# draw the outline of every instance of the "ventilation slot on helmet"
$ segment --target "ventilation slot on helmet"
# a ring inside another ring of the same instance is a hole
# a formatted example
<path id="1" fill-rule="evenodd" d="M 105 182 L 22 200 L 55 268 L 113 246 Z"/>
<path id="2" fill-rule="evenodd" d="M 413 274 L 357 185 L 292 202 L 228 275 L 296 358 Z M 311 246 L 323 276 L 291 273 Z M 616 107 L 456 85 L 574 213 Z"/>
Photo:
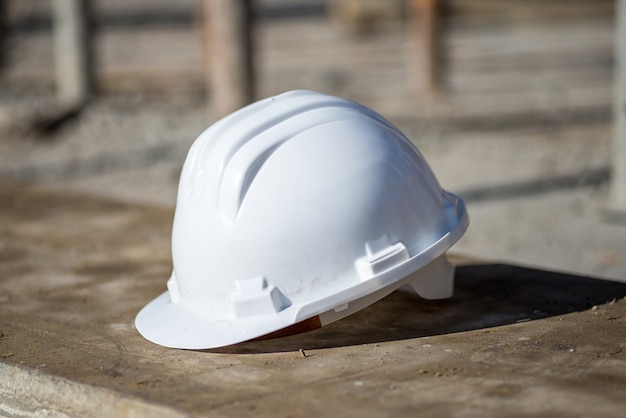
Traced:
<path id="1" fill-rule="evenodd" d="M 236 316 L 239 317 L 277 313 L 291 306 L 291 301 L 275 286 L 269 284 L 266 278 L 261 276 L 248 279 L 235 281 L 236 289 L 231 295 L 231 298 Z"/>
<path id="2" fill-rule="evenodd" d="M 173 270 L 172 273 L 170 277 L 167 282 L 167 287 L 169 292 L 170 298 L 170 299 L 174 304 L 178 304 L 180 300 L 180 294 L 178 284 L 175 273 Z"/>
<path id="3" fill-rule="evenodd" d="M 405 246 L 401 243 L 391 244 L 388 236 L 386 234 L 381 237 L 372 241 L 368 241 L 365 245 L 366 255 L 356 260 L 355 265 L 357 272 L 362 280 L 368 279 L 394 267 L 409 259 L 409 255 Z"/>

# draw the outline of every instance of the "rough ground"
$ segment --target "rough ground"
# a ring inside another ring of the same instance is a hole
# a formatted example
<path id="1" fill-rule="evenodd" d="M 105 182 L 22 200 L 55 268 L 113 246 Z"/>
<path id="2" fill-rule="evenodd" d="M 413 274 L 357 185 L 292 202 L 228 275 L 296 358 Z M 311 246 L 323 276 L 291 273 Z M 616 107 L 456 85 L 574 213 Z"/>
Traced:
<path id="1" fill-rule="evenodd" d="M 135 314 L 147 301 L 163 292 L 171 269 L 168 240 L 172 208 L 119 203 L 106 198 L 0 183 L 0 265 L 0 416 L 19 417 L 147 416 L 152 417 L 204 416 L 299 417 L 337 416 L 356 417 L 414 417 L 417 410 L 430 417 L 623 417 L 625 405 L 626 356 L 624 334 L 626 327 L 626 284 L 492 263 L 467 264 L 456 269 L 454 297 L 445 300 L 425 301 L 412 292 L 397 291 L 353 315 L 310 332 L 207 350 L 177 350 L 158 346 L 141 337 L 134 325 Z"/>
<path id="2" fill-rule="evenodd" d="M 391 119 L 411 138 L 426 157 L 444 187 L 466 198 L 472 223 L 466 235 L 454 250 L 469 255 L 617 279 L 626 280 L 626 226 L 603 222 L 601 214 L 609 202 L 610 146 L 611 137 L 612 17 L 604 13 L 590 14 L 534 19 L 517 19 L 510 16 L 456 17 L 447 20 L 448 75 L 446 79 L 447 95 L 432 101 L 408 88 L 420 72 L 409 66 L 407 57 L 414 46 L 402 22 L 384 26 L 374 34 L 358 36 L 344 32 L 310 7 L 311 13 L 288 17 L 270 13 L 260 21 L 257 33 L 259 68 L 259 98 L 297 88 L 315 89 L 360 101 Z M 143 12 L 114 1 L 101 6 L 102 23 L 97 41 L 104 92 L 77 119 L 44 136 L 29 132 L 25 119 L 54 105 L 51 42 L 46 22 L 16 31 L 9 41 L 10 62 L 0 81 L 0 175 L 4 178 L 173 207 L 178 174 L 188 148 L 197 135 L 213 121 L 202 90 L 201 52 L 197 30 L 190 24 L 192 1 L 173 6 L 158 3 L 156 9 L 163 8 L 169 18 L 132 26 L 122 17 Z M 23 8 L 20 16 L 46 16 Z"/>

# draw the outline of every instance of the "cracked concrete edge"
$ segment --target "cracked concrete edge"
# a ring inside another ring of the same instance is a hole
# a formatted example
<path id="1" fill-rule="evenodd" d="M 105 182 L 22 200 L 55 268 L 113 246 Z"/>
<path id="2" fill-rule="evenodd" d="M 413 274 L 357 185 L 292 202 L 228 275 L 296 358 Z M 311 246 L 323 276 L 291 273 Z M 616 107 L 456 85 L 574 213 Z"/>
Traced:
<path id="1" fill-rule="evenodd" d="M 182 417 L 187 416 L 173 409 L 139 400 L 129 396 L 123 396 L 112 391 L 53 376 L 41 371 L 21 366 L 4 363 L 0 363 L 0 417 L 84 417 L 89 416 L 164 417 Z"/>

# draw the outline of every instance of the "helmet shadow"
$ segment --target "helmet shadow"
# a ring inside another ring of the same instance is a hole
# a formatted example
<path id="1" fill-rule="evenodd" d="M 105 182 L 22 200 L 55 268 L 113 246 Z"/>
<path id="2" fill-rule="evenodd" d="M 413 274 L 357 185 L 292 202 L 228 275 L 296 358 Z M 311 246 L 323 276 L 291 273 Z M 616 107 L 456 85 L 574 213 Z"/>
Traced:
<path id="1" fill-rule="evenodd" d="M 455 294 L 451 299 L 435 301 L 424 300 L 412 292 L 398 290 L 374 304 L 346 318 L 312 331 L 280 338 L 251 341 L 217 349 L 203 350 L 211 353 L 251 354 L 308 350 L 378 343 L 469 331 L 541 319 L 589 309 L 596 305 L 626 296 L 626 283 L 598 279 L 521 267 L 498 264 L 482 264 L 456 267 Z"/>

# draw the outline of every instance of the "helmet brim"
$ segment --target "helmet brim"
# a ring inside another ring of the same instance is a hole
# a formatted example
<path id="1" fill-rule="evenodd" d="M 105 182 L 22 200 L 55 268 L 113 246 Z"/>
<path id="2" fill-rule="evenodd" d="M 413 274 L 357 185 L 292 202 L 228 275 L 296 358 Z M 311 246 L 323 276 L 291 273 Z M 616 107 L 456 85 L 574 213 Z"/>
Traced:
<path id="1" fill-rule="evenodd" d="M 235 320 L 203 318 L 184 309 L 172 302 L 169 291 L 165 291 L 145 306 L 137 315 L 135 319 L 135 326 L 141 335 L 148 340 L 159 345 L 171 348 L 192 349 L 210 349 L 234 344 L 259 337 L 294 324 L 294 312 L 288 309 L 272 317 L 271 321 L 253 317 Z"/>

